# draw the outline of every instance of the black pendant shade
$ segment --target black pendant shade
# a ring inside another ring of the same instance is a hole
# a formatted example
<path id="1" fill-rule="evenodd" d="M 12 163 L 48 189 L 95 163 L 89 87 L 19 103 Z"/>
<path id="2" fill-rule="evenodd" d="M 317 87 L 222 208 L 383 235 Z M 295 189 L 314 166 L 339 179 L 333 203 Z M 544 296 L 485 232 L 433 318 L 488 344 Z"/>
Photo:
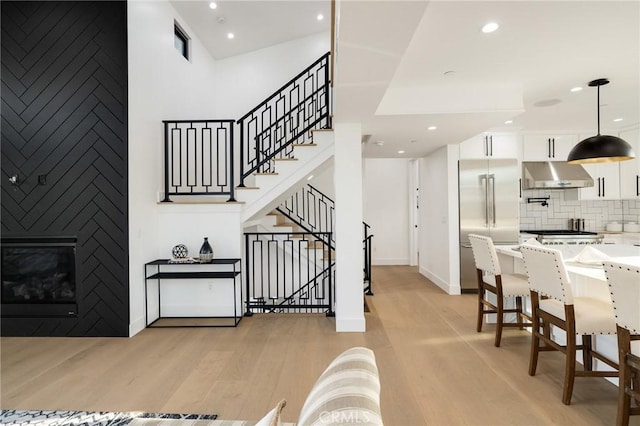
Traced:
<path id="1" fill-rule="evenodd" d="M 568 155 L 567 162 L 575 164 L 579 164 L 605 162 L 616 162 L 634 159 L 635 155 L 631 146 L 624 140 L 615 136 L 605 135 L 600 135 L 600 113 L 599 86 L 608 84 L 609 80 L 603 78 L 589 82 L 589 86 L 598 88 L 597 102 L 598 120 L 598 135 L 587 138 L 575 145 Z"/>

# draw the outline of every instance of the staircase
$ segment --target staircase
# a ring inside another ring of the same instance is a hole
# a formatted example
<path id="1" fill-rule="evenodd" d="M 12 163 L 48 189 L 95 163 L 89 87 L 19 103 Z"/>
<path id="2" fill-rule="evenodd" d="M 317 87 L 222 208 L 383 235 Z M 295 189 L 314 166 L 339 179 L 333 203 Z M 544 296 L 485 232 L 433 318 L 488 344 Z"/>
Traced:
<path id="1" fill-rule="evenodd" d="M 328 316 L 333 316 L 333 297 L 335 278 L 334 252 L 325 241 L 331 239 L 328 233 L 309 233 L 276 210 L 258 220 L 252 221 L 249 227 L 245 229 L 245 275 L 247 299 L 245 316 L 250 316 L 256 313 L 286 312 L 291 313 L 324 313 Z"/>
<path id="2" fill-rule="evenodd" d="M 335 252 L 333 201 L 311 186 L 304 186 L 307 177 L 334 156 L 334 135 L 331 129 L 329 56 L 328 52 L 238 120 L 221 119 L 209 120 L 164 120 L 164 193 L 161 201 L 168 203 L 183 200 L 211 203 L 238 203 L 242 206 L 241 221 L 244 225 L 244 264 L 246 316 L 258 312 L 301 312 L 334 314 Z M 371 237 L 365 224 L 364 244 L 366 292 L 371 295 L 370 265 Z"/>
<path id="3" fill-rule="evenodd" d="M 305 185 L 291 195 L 273 211 L 260 220 L 252 222 L 245 233 L 245 257 L 246 293 L 249 297 L 247 304 L 247 315 L 251 315 L 255 312 L 324 312 L 328 315 L 333 315 L 333 289 L 335 269 L 335 251 L 336 247 L 334 230 L 335 204 L 333 200 L 311 185 Z M 371 235 L 367 224 L 363 223 L 364 287 L 365 294 L 373 295 L 371 284 Z"/>
<path id="4" fill-rule="evenodd" d="M 304 181 L 313 171 L 322 166 L 334 156 L 334 139 L 333 131 L 329 129 L 319 129 L 310 131 L 313 135 L 313 143 L 301 144 L 293 144 L 290 157 L 280 158 L 275 158 L 269 172 L 254 173 L 245 180 L 245 186 L 236 188 L 236 200 L 245 203 L 243 220 L 247 221 L 264 215 L 276 208 L 283 200 L 293 187 Z"/>
<path id="5" fill-rule="evenodd" d="M 293 78 L 238 120 L 221 119 L 209 120 L 164 120 L 164 187 L 163 202 L 178 201 L 187 197 L 191 203 L 199 197 L 204 201 L 213 202 L 227 201 L 243 203 L 243 222 L 271 210 L 281 202 L 280 197 L 332 157 L 334 153 L 330 108 L 329 53 L 327 53 Z"/>

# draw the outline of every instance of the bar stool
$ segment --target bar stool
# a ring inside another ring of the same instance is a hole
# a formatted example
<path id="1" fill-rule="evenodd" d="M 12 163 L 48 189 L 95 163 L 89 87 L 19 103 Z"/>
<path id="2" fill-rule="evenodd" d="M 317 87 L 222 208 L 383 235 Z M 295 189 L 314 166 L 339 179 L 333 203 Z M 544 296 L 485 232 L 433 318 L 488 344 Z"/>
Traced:
<path id="1" fill-rule="evenodd" d="M 565 370 L 562 400 L 563 404 L 570 405 L 575 377 L 618 377 L 618 364 L 592 349 L 591 336 L 601 334 L 616 334 L 615 318 L 612 305 L 605 301 L 588 297 L 574 297 L 568 275 L 560 251 L 548 248 L 523 245 L 521 249 L 525 268 L 529 281 L 531 296 L 533 324 L 529 371 L 529 375 L 535 376 L 539 352 L 557 350 L 565 354 Z M 566 331 L 566 345 L 560 345 L 551 337 L 551 325 Z M 592 371 L 592 359 L 598 359 L 617 371 Z M 584 370 L 576 371 L 576 350 L 582 350 Z M 582 345 L 576 345 L 576 335 L 582 335 Z"/>
<path id="2" fill-rule="evenodd" d="M 611 294 L 616 317 L 618 341 L 620 371 L 618 407 L 616 425 L 621 426 L 628 426 L 630 415 L 640 415 L 640 359 L 638 350 L 632 352 L 631 341 L 640 340 L 640 268 L 612 261 L 604 261 L 604 268 Z M 631 407 L 631 398 L 636 400 L 636 407 Z"/>
<path id="3" fill-rule="evenodd" d="M 500 347 L 503 327 L 517 327 L 521 329 L 527 326 L 531 326 L 531 318 L 523 312 L 522 298 L 530 295 L 526 276 L 518 274 L 502 274 L 496 251 L 491 238 L 470 233 L 469 240 L 471 244 L 477 271 L 478 295 L 478 305 L 477 332 L 481 332 L 484 314 L 497 313 L 495 341 L 495 346 Z M 504 309 L 504 298 L 515 297 L 516 303 L 516 309 Z M 504 316 L 508 313 L 516 313 L 516 323 L 504 323 Z M 493 293 L 496 297 L 496 305 L 487 299 L 487 293 Z M 523 319 L 529 320 L 524 324 Z"/>

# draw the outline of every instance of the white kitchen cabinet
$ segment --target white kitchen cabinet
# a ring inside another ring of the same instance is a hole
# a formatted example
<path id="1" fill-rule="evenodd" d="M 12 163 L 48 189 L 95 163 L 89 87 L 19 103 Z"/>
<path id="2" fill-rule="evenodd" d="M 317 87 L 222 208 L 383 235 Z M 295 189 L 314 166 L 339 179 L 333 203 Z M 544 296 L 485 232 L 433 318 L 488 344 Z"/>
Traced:
<path id="1" fill-rule="evenodd" d="M 523 156 L 522 161 L 566 161 L 568 155 L 571 150 L 578 142 L 578 135 L 574 134 L 561 134 L 545 135 L 529 134 L 523 136 Z"/>
<path id="2" fill-rule="evenodd" d="M 619 163 L 620 171 L 620 199 L 640 199 L 640 157 L 640 128 L 636 128 L 628 131 L 620 132 L 619 136 L 630 144 L 633 148 L 636 155 L 636 159 L 621 162 Z"/>
<path id="3" fill-rule="evenodd" d="M 517 134 L 505 133 L 483 133 L 460 143 L 460 159 L 504 158 L 519 158 L 519 142 Z"/>
<path id="4" fill-rule="evenodd" d="M 611 163 L 582 164 L 586 171 L 590 174 L 594 181 L 594 186 L 586 188 L 579 188 L 580 200 L 615 200 L 620 199 L 620 180 L 619 163 L 613 162 Z"/>

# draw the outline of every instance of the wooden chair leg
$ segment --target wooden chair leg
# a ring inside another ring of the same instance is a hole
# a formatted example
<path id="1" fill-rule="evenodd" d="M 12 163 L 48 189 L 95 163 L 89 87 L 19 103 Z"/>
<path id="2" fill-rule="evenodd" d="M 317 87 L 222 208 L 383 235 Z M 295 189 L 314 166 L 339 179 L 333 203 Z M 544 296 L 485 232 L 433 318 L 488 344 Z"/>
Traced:
<path id="1" fill-rule="evenodd" d="M 482 331 L 483 319 L 484 316 L 483 311 L 484 310 L 483 297 L 484 290 L 479 290 L 478 297 L 478 306 L 477 327 L 477 332 L 481 332 Z"/>
<path id="2" fill-rule="evenodd" d="M 566 335 L 566 350 L 565 354 L 566 358 L 565 363 L 565 374 L 562 400 L 565 405 L 570 405 L 575 378 L 576 364 L 576 341 L 575 326 L 572 322 L 574 317 L 573 310 L 573 305 L 565 305 L 565 318 L 567 318 Z"/>
<path id="3" fill-rule="evenodd" d="M 617 327 L 618 344 L 619 354 L 619 369 L 618 404 L 616 424 L 618 426 L 628 426 L 629 422 L 631 398 L 625 391 L 632 383 L 631 370 L 626 361 L 626 356 L 630 349 L 630 332 L 626 329 L 622 327 Z"/>
<path id="4" fill-rule="evenodd" d="M 518 325 L 520 330 L 524 330 L 523 323 L 523 318 L 522 316 L 523 312 L 523 308 L 522 297 L 518 296 L 516 298 L 516 307 L 517 311 L 516 316 Z"/>
<path id="5" fill-rule="evenodd" d="M 538 336 L 541 330 L 541 320 L 538 315 L 538 302 L 539 304 L 538 294 L 531 292 L 532 314 L 532 335 L 530 353 L 529 371 L 528 372 L 530 376 L 534 376 L 536 373 L 538 359 L 540 340 Z"/>
<path id="6" fill-rule="evenodd" d="M 503 329 L 504 319 L 504 298 L 500 290 L 497 295 L 497 300 L 496 307 L 497 305 L 496 326 L 496 330 L 495 341 L 494 343 L 495 347 L 500 347 L 502 333 Z"/>
<path id="7" fill-rule="evenodd" d="M 592 337 L 589 335 L 583 335 L 582 340 L 583 349 L 582 351 L 584 371 L 592 371 L 593 369 L 592 343 Z"/>
<path id="8" fill-rule="evenodd" d="M 477 329 L 477 333 L 482 331 L 484 304 L 483 305 L 484 297 L 484 288 L 482 278 L 482 271 L 477 268 L 478 292 L 478 306 Z"/>

